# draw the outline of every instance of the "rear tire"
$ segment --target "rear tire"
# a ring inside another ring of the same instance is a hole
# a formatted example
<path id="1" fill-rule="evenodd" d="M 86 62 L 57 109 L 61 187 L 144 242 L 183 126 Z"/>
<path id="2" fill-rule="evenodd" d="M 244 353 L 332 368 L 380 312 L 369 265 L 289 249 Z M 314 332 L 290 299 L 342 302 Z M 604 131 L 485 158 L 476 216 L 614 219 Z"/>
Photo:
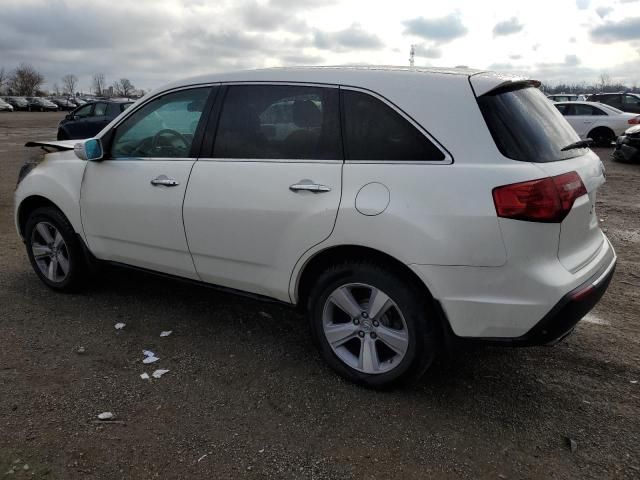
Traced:
<path id="1" fill-rule="evenodd" d="M 593 138 L 595 146 L 603 148 L 610 147 L 612 143 L 615 139 L 615 133 L 611 129 L 604 127 L 598 127 L 593 130 L 588 134 L 588 138 Z"/>
<path id="2" fill-rule="evenodd" d="M 53 207 L 42 207 L 33 211 L 28 217 L 25 228 L 25 240 L 28 257 L 35 272 L 45 285 L 55 290 L 65 292 L 76 291 L 84 284 L 87 277 L 87 265 L 84 252 L 75 231 L 64 215 L 57 209 Z"/>
<path id="3" fill-rule="evenodd" d="M 415 380 L 420 377 L 433 362 L 436 356 L 441 338 L 438 320 L 428 297 L 400 272 L 367 262 L 346 262 L 331 267 L 319 276 L 310 294 L 308 308 L 312 332 L 323 357 L 336 372 L 350 381 L 373 388 L 385 388 Z"/>

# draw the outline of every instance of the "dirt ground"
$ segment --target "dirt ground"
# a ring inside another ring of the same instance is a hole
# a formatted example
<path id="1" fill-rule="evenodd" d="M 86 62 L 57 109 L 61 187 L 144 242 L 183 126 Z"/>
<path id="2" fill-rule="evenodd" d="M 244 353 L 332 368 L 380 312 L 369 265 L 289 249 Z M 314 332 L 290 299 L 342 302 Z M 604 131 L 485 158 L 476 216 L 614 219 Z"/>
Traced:
<path id="1" fill-rule="evenodd" d="M 570 337 L 557 346 L 525 349 L 486 348 L 459 354 L 453 363 L 438 365 L 417 386 L 383 393 L 352 386 L 331 373 L 312 346 L 304 320 L 285 307 L 240 298 L 200 287 L 122 270 L 107 271 L 82 294 L 67 295 L 50 292 L 34 275 L 13 225 L 13 193 L 19 168 L 30 153 L 22 146 L 28 138 L 53 139 L 61 113 L 0 113 L 0 478 L 116 479 L 177 478 L 466 478 L 515 479 L 640 478 L 640 166 L 610 162 L 608 149 L 597 151 L 607 166 L 607 182 L 599 195 L 598 214 L 620 257 L 617 272 L 603 300 Z M 171 370 L 160 379 L 142 380 L 139 374 L 160 368 Z M 153 365 L 143 365 L 142 349 L 153 350 L 161 359 Z M 115 413 L 117 423 L 99 423 L 95 417 L 106 410 Z M 169 337 L 159 338 L 162 330 L 173 330 Z M 123 330 L 113 328 L 117 322 L 127 323 Z"/>

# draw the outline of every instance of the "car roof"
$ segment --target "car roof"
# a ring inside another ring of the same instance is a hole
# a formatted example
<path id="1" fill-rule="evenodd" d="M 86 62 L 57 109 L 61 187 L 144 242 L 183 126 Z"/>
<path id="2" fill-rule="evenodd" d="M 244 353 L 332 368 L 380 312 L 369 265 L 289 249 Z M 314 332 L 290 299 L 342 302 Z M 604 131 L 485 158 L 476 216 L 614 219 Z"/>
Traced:
<path id="1" fill-rule="evenodd" d="M 599 102 L 583 101 L 572 101 L 568 102 L 556 102 L 555 105 L 573 105 L 580 104 L 593 106 L 599 108 L 603 110 L 611 111 L 615 113 L 619 113 L 617 108 Z"/>
<path id="2" fill-rule="evenodd" d="M 376 65 L 354 65 L 352 66 L 328 66 L 282 67 L 229 72 L 205 75 L 188 78 L 171 83 L 154 91 L 151 95 L 170 89 L 200 84 L 223 82 L 284 82 L 307 83 L 322 83 L 338 85 L 348 85 L 365 88 L 373 83 L 374 79 L 405 76 L 418 77 L 431 77 L 443 79 L 444 76 L 473 79 L 472 84 L 477 95 L 481 95 L 507 82 L 524 81 L 524 77 L 465 67 L 444 68 L 428 67 L 416 67 Z"/>

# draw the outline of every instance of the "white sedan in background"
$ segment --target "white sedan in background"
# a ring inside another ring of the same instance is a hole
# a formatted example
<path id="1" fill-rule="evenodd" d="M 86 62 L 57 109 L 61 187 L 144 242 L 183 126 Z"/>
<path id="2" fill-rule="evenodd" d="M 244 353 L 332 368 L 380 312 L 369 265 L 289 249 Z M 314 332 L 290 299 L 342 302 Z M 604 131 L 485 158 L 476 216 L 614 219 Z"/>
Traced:
<path id="1" fill-rule="evenodd" d="M 627 113 L 609 105 L 596 102 L 582 102 L 572 101 L 570 102 L 560 102 L 553 104 L 561 113 L 582 139 L 589 138 L 594 140 L 595 145 L 604 147 L 608 146 L 629 127 L 636 124 L 640 124 L 640 115 L 633 113 Z"/>

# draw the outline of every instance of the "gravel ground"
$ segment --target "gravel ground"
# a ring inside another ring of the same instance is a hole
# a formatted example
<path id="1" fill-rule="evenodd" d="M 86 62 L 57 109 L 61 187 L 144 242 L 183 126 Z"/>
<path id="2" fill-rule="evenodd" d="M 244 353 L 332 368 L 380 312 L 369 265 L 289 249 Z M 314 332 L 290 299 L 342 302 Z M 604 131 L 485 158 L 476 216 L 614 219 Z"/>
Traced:
<path id="1" fill-rule="evenodd" d="M 23 145 L 27 139 L 53 138 L 61 113 L 15 113 L 0 115 L 0 407 L 0 475 L 9 478 L 349 478 L 594 478 L 640 478 L 640 166 L 611 163 L 608 150 L 597 151 L 607 165 L 607 182 L 598 198 L 598 214 L 620 257 L 617 272 L 603 300 L 570 337 L 557 346 L 522 349 L 485 348 L 456 354 L 454 361 L 437 365 L 420 383 L 409 388 L 382 393 L 359 388 L 340 380 L 325 366 L 312 346 L 304 320 L 285 307 L 244 299 L 199 287 L 122 270 L 107 271 L 82 294 L 67 295 L 51 292 L 35 277 L 13 225 L 13 191 L 18 170 L 29 154 Z M 139 375 L 160 368 L 171 370 L 160 379 L 142 380 Z M 114 412 L 117 423 L 98 423 L 95 416 L 104 411 Z M 142 349 L 151 349 L 161 360 L 144 366 Z M 159 337 L 162 330 L 173 330 L 169 337 Z M 127 324 L 121 331 L 113 327 L 119 321 Z"/>

